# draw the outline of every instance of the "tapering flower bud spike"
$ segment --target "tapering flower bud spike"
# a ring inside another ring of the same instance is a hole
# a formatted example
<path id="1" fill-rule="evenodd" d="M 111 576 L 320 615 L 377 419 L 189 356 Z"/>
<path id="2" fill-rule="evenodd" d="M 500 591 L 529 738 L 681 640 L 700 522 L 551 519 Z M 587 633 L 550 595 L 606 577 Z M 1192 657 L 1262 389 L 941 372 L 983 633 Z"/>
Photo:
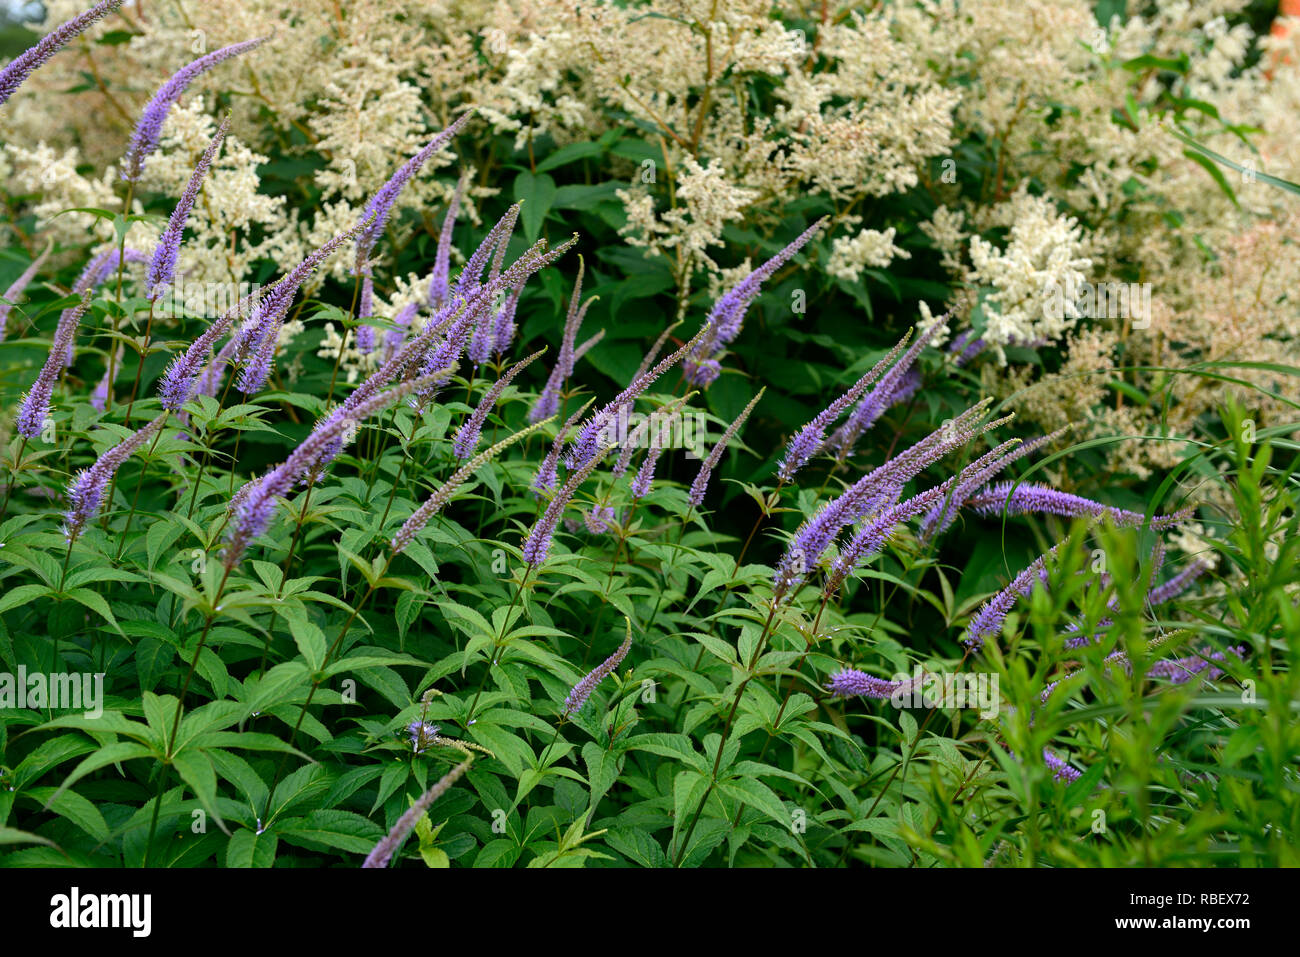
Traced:
<path id="1" fill-rule="evenodd" d="M 626 636 L 618 649 L 574 686 L 567 697 L 560 716 L 562 720 L 568 720 L 580 711 L 601 681 L 615 670 L 624 659 L 631 647 L 632 635 L 630 619 L 625 617 L 626 627 Z"/>
<path id="2" fill-rule="evenodd" d="M 825 431 L 840 414 L 859 398 L 863 391 L 878 379 L 904 348 L 911 336 L 911 330 L 874 366 L 847 391 L 811 420 L 791 439 L 778 471 L 778 478 L 784 483 L 788 483 L 797 471 L 809 462 L 820 450 L 825 441 Z"/>
<path id="3" fill-rule="evenodd" d="M 358 236 L 356 247 L 356 268 L 360 271 L 369 261 L 371 253 L 385 230 L 394 204 L 409 181 L 435 153 L 439 152 L 461 129 L 475 112 L 471 109 L 456 119 L 406 162 L 397 171 L 374 195 L 367 203 L 361 221 L 365 228 Z"/>
<path id="4" fill-rule="evenodd" d="M 9 316 L 14 306 L 21 298 L 26 288 L 44 264 L 53 246 L 48 244 L 43 252 L 39 254 L 6 290 L 0 303 L 0 342 L 4 339 Z"/>
<path id="5" fill-rule="evenodd" d="M 477 454 L 455 472 L 406 520 L 390 542 L 393 554 L 398 554 L 405 550 L 432 518 L 441 511 L 456 490 L 460 486 L 480 468 L 512 445 L 522 440 L 552 420 L 543 420 L 507 437 L 484 451 Z"/>
<path id="6" fill-rule="evenodd" d="M 485 394 L 474 412 L 459 430 L 453 443 L 453 453 L 457 458 L 464 459 L 472 456 L 480 438 L 484 422 L 498 399 L 516 375 L 544 353 L 546 349 L 542 349 L 511 366 Z"/>
<path id="7" fill-rule="evenodd" d="M 741 330 L 745 313 L 760 291 L 762 284 L 769 278 L 817 233 L 824 227 L 830 217 L 822 217 L 777 254 L 754 270 L 719 299 L 711 311 L 705 323 L 708 334 L 700 338 L 684 364 L 683 371 L 688 382 L 695 386 L 706 387 L 716 378 L 718 361 L 725 346 L 735 339 Z"/>
<path id="8" fill-rule="evenodd" d="M 461 176 L 449 203 L 438 238 L 434 265 L 429 284 L 428 300 L 430 308 L 436 312 L 443 308 L 449 301 L 450 261 L 453 233 L 461 201 L 468 183 L 469 173 L 465 172 Z"/>
<path id="9" fill-rule="evenodd" d="M 103 500 L 106 488 L 120 466 L 158 430 L 163 426 L 169 413 L 164 412 L 115 446 L 104 452 L 89 469 L 82 470 L 70 484 L 68 490 L 69 509 L 65 514 L 64 532 L 69 542 L 75 541 L 87 524 L 92 521 Z"/>
<path id="10" fill-rule="evenodd" d="M 219 148 L 229 129 L 230 115 L 226 115 L 208 146 L 200 157 L 184 190 L 171 215 L 168 224 L 163 231 L 146 271 L 145 285 L 146 295 L 150 302 L 156 302 L 173 283 L 184 231 L 188 217 L 200 190 L 204 179 Z"/>
<path id="11" fill-rule="evenodd" d="M 735 420 L 729 425 L 702 464 L 698 473 L 690 488 L 688 502 L 691 507 L 697 507 L 702 504 L 713 469 L 717 466 L 723 452 L 737 431 L 744 423 L 765 392 L 764 386 L 750 401 Z"/>
<path id="12" fill-rule="evenodd" d="M 47 34 L 36 44 L 21 54 L 0 70 L 0 107 L 4 104 L 33 72 L 48 61 L 69 42 L 122 5 L 123 0 L 102 0 L 88 10 L 65 22 Z"/>
<path id="13" fill-rule="evenodd" d="M 140 181 L 147 158 L 158 146 L 164 121 L 172 108 L 195 78 L 220 63 L 254 49 L 269 40 L 269 35 L 259 38 L 229 45 L 199 58 L 182 68 L 160 87 L 143 111 L 132 136 L 122 168 L 121 175 L 123 180 L 134 183 Z"/>
<path id="14" fill-rule="evenodd" d="M 42 369 L 22 402 L 15 422 L 18 432 L 28 439 L 34 439 L 40 436 L 46 418 L 50 412 L 54 386 L 67 355 L 71 352 L 76 330 L 91 301 L 91 293 L 85 292 L 79 304 L 64 313 L 57 325 L 52 345 Z"/>

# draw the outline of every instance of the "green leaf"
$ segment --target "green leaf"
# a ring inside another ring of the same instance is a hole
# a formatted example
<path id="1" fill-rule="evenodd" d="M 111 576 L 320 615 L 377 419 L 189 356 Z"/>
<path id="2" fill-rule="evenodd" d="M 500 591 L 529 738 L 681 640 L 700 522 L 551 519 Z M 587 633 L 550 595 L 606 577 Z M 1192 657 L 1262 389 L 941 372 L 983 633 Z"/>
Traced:
<path id="1" fill-rule="evenodd" d="M 761 811 L 782 827 L 789 827 L 791 823 L 791 816 L 776 793 L 766 785 L 754 778 L 742 777 L 719 783 L 719 788 L 724 794 Z"/>
<path id="2" fill-rule="evenodd" d="M 600 142 L 594 141 L 585 141 L 566 145 L 552 153 L 536 165 L 536 172 L 541 173 L 583 159 L 600 157 L 604 152 L 604 148 Z"/>
<path id="3" fill-rule="evenodd" d="M 5 826 L 0 826 L 0 845 L 22 843 L 35 843 L 52 847 L 58 847 L 53 841 L 35 834 Z"/>
<path id="4" fill-rule="evenodd" d="M 535 241 L 540 234 L 542 224 L 551 208 L 557 192 L 557 187 L 552 177 L 545 173 L 535 174 L 525 171 L 517 176 L 514 185 L 515 198 L 523 202 L 520 214 L 525 236 L 530 243 Z"/>
<path id="5" fill-rule="evenodd" d="M 204 808 L 223 832 L 229 833 L 216 807 L 216 774 L 211 761 L 199 750 L 188 750 L 175 754 L 172 758 L 172 764 L 185 782 L 193 791 Z"/>
<path id="6" fill-rule="evenodd" d="M 273 866 L 278 845 L 278 838 L 275 833 L 265 832 L 259 834 L 251 830 L 244 829 L 236 831 L 231 837 L 226 850 L 226 866 L 230 868 L 268 868 Z"/>

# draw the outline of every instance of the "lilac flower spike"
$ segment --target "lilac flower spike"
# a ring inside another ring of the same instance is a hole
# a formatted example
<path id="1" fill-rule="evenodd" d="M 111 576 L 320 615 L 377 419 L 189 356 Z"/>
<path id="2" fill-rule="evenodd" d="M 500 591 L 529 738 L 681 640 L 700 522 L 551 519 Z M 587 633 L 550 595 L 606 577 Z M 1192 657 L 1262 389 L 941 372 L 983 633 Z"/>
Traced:
<path id="1" fill-rule="evenodd" d="M 521 203 L 514 203 L 490 230 L 467 261 L 457 280 L 453 295 L 469 295 L 483 286 L 483 271 L 488 262 L 488 257 L 493 254 L 493 271 L 488 280 L 489 284 L 498 276 L 509 238 L 512 234 L 521 209 Z"/>
<path id="2" fill-rule="evenodd" d="M 975 651 L 981 648 L 986 639 L 1000 634 L 1004 622 L 1018 599 L 1030 594 L 1035 583 L 1044 580 L 1047 574 L 1046 563 L 1060 547 L 1058 543 L 1020 572 L 1007 587 L 985 603 L 969 623 L 964 644 Z"/>
<path id="3" fill-rule="evenodd" d="M 654 444 L 647 452 L 639 468 L 630 485 L 631 494 L 634 499 L 639 499 L 648 495 L 652 487 L 657 462 L 663 450 L 660 445 Z"/>
<path id="4" fill-rule="evenodd" d="M 832 698 L 846 698 L 860 696 L 881 700 L 887 700 L 906 683 L 902 681 L 891 681 L 874 676 L 859 670 L 846 668 L 830 676 L 826 686 Z"/>
<path id="5" fill-rule="evenodd" d="M 560 394 L 568 377 L 572 375 L 576 361 L 575 350 L 575 341 L 590 302 L 580 305 L 585 266 L 583 257 L 579 256 L 579 266 L 563 329 L 560 349 L 553 369 L 529 415 L 530 421 L 536 421 L 557 414 L 560 406 Z"/>
<path id="6" fill-rule="evenodd" d="M 1187 656 L 1159 661 L 1152 664 L 1147 672 L 1148 677 L 1168 679 L 1171 683 L 1177 685 L 1190 683 L 1195 677 L 1202 676 L 1205 681 L 1212 681 L 1222 676 L 1224 670 L 1213 663 L 1226 661 L 1228 653 L 1239 659 L 1244 658 L 1245 646 L 1229 647 L 1226 652 L 1204 652 Z"/>
<path id="7" fill-rule="evenodd" d="M 387 835 L 379 841 L 369 853 L 362 865 L 363 869 L 380 869 L 387 868 L 392 858 L 412 831 L 424 817 L 436 799 L 446 792 L 469 769 L 474 759 L 465 748 L 467 756 L 465 760 L 451 769 L 422 795 L 398 820 Z"/>
<path id="8" fill-rule="evenodd" d="M 789 482 L 798 470 L 808 463 L 820 450 L 825 441 L 825 431 L 838 417 L 841 413 L 858 399 L 867 388 L 881 376 L 906 345 L 911 335 L 910 330 L 880 361 L 865 374 L 846 392 L 810 421 L 791 439 L 778 471 L 778 479 L 784 484 Z"/>
<path id="9" fill-rule="evenodd" d="M 414 302 L 406 305 L 394 316 L 392 320 L 394 327 L 386 332 L 384 341 L 386 358 L 396 353 L 408 335 L 412 321 L 419 311 L 419 304 Z"/>
<path id="10" fill-rule="evenodd" d="M 1050 514 L 1065 517 L 1090 516 L 1096 519 L 1107 517 L 1118 526 L 1142 526 L 1147 518 L 1141 513 L 1110 507 L 1089 499 L 1063 492 L 1044 485 L 1003 482 L 989 487 L 972 497 L 966 504 L 983 516 L 1033 513 Z M 1150 523 L 1151 529 L 1162 530 L 1187 520 L 1194 509 L 1187 508 L 1171 514 L 1153 516 Z"/>
<path id="11" fill-rule="evenodd" d="M 36 439 L 41 433 L 43 424 L 50 411 L 54 384 L 67 356 L 71 352 L 76 329 L 91 302 L 91 294 L 86 292 L 79 303 L 61 316 L 55 332 L 53 343 L 41 371 L 25 397 L 16 418 L 16 427 L 20 434 L 29 439 Z"/>
<path id="12" fill-rule="evenodd" d="M 723 452 L 737 431 L 744 423 L 765 392 L 764 386 L 751 400 L 734 421 L 729 425 L 704 461 L 689 491 L 688 502 L 692 508 L 699 506 L 703 501 L 709 480 L 713 470 L 717 465 Z"/>
<path id="13" fill-rule="evenodd" d="M 1051 443 L 1069 430 L 1069 425 L 1051 433 L 1025 442 L 1008 454 L 1005 459 L 995 463 L 983 473 L 972 475 L 969 480 L 959 484 L 948 501 L 938 504 L 926 515 L 921 524 L 922 537 L 928 538 L 950 527 L 962 506 L 994 475 L 1002 471 L 1013 462 Z"/>
<path id="14" fill-rule="evenodd" d="M 701 339 L 684 363 L 683 371 L 688 382 L 695 386 L 706 387 L 717 378 L 720 368 L 718 360 L 725 346 L 735 339 L 741 330 L 747 309 L 759 293 L 763 282 L 769 278 L 815 235 L 824 227 L 829 217 L 822 217 L 778 253 L 741 280 L 716 302 L 705 323 L 710 333 Z"/>
<path id="15" fill-rule="evenodd" d="M 1044 748 L 1042 754 L 1044 762 L 1053 773 L 1053 779 L 1067 783 L 1072 783 L 1081 776 L 1081 772 L 1071 766 L 1049 750 Z"/>
<path id="16" fill-rule="evenodd" d="M 1152 607 L 1163 604 L 1182 594 L 1201 575 L 1210 570 L 1211 566 L 1208 562 L 1200 559 L 1194 559 L 1188 566 L 1165 582 L 1151 589 L 1148 595 L 1148 602 Z"/>
<path id="17" fill-rule="evenodd" d="M 631 647 L 632 639 L 630 619 L 625 617 L 626 627 L 626 637 L 617 650 L 576 684 L 566 698 L 560 717 L 562 721 L 567 721 L 577 714 L 588 700 L 595 689 L 605 677 L 612 673 L 624 659 Z"/>
<path id="18" fill-rule="evenodd" d="M 65 22 L 43 37 L 38 43 L 21 54 L 0 70 L 0 105 L 4 104 L 33 72 L 53 57 L 60 49 L 95 23 L 122 5 L 123 0 L 102 0 L 90 9 Z"/>
<path id="19" fill-rule="evenodd" d="M 456 296 L 450 304 L 427 322 L 419 334 L 411 338 L 349 395 L 344 405 L 358 402 L 371 395 L 379 388 L 423 362 L 422 376 L 434 371 L 430 366 L 436 355 L 439 364 L 435 367 L 446 372 L 446 367 L 457 360 L 464 345 L 464 337 L 479 310 L 486 307 L 497 290 L 525 282 L 532 274 L 544 268 L 560 256 L 577 241 L 575 237 L 550 250 L 545 250 L 545 241 L 541 240 L 523 254 L 493 281 L 464 297 Z M 445 342 L 435 344 L 434 337 L 443 332 L 447 334 Z M 437 378 L 431 381 L 431 387 L 437 387 Z"/>
<path id="20" fill-rule="evenodd" d="M 399 554 L 407 548 L 421 529 L 441 510 L 450 499 L 455 490 L 487 462 L 493 459 L 503 450 L 530 435 L 551 420 L 545 420 L 540 423 L 535 423 L 511 435 L 476 455 L 454 472 L 403 524 L 391 541 L 393 554 Z"/>
<path id="21" fill-rule="evenodd" d="M 531 488 L 537 496 L 554 488 L 558 480 L 558 465 L 561 449 L 570 431 L 595 400 L 590 398 L 583 406 L 571 414 L 559 430 L 533 481 Z"/>
<path id="22" fill-rule="evenodd" d="M 942 483 L 901 502 L 882 509 L 878 516 L 865 522 L 859 531 L 843 548 L 833 563 L 822 594 L 828 596 L 835 594 L 860 562 L 883 550 L 903 523 L 924 512 L 937 500 L 941 500 L 955 484 L 971 471 L 985 467 L 1018 441 L 1013 439 L 997 447 L 956 475 Z"/>
<path id="23" fill-rule="evenodd" d="M 610 473 L 616 477 L 620 477 L 625 474 L 637 449 L 648 442 L 650 446 L 659 446 L 665 430 L 671 427 L 672 422 L 683 406 L 697 394 L 694 390 L 678 398 L 646 416 L 625 438 L 621 452 Z"/>
<path id="24" fill-rule="evenodd" d="M 863 397 L 841 426 L 831 437 L 831 443 L 837 450 L 837 458 L 842 462 L 850 456 L 857 441 L 890 407 L 908 399 L 920 386 L 920 376 L 913 366 L 922 351 L 935 335 L 946 328 L 947 316 L 940 318 L 921 333 L 895 365 L 867 395 Z"/>
<path id="25" fill-rule="evenodd" d="M 5 338 L 7 321 L 14 304 L 21 298 L 26 288 L 43 265 L 53 247 L 48 245 L 44 251 L 33 260 L 4 293 L 3 297 L 4 301 L 0 301 L 0 342 Z"/>
<path id="26" fill-rule="evenodd" d="M 361 223 L 364 227 L 357 236 L 356 247 L 356 272 L 364 276 L 368 274 L 371 254 L 379 238 L 383 235 L 394 204 L 406 185 L 431 157 L 442 149 L 461 129 L 473 114 L 472 108 L 456 119 L 412 157 L 372 196 L 364 210 Z"/>
<path id="27" fill-rule="evenodd" d="M 413 380 L 373 396 L 345 413 L 342 406 L 322 419 L 307 437 L 285 461 L 262 476 L 247 483 L 239 492 L 235 503 L 224 563 L 228 569 L 237 565 L 251 542 L 266 531 L 274 517 L 279 499 L 287 495 L 305 472 L 319 457 L 324 446 L 345 436 L 356 428 L 360 422 L 421 385 L 421 380 Z"/>
<path id="28" fill-rule="evenodd" d="M 458 214 L 461 201 L 468 182 L 468 171 L 461 177 L 448 205 L 438 238 L 433 271 L 430 278 L 428 297 L 429 305 L 435 312 L 443 308 L 449 299 L 450 254 L 454 227 Z"/>
<path id="29" fill-rule="evenodd" d="M 972 360 L 985 346 L 984 340 L 976 336 L 973 330 L 967 330 L 954 338 L 948 350 L 953 357 L 953 363 L 956 368 L 962 368 Z"/>
<path id="30" fill-rule="evenodd" d="M 137 450 L 142 447 L 151 435 L 163 426 L 168 414 L 165 412 L 101 455 L 89 469 L 82 470 L 70 484 L 68 490 L 69 509 L 65 514 L 65 536 L 69 542 L 74 541 L 93 518 L 101 505 L 107 485 L 121 465 Z"/>
<path id="31" fill-rule="evenodd" d="M 147 269 L 145 283 L 146 295 L 150 302 L 156 302 L 172 284 L 186 222 L 209 168 L 229 128 L 230 118 L 228 114 L 223 120 L 212 140 L 201 156 L 181 197 L 175 207 Z"/>
<path id="32" fill-rule="evenodd" d="M 193 341 L 184 354 L 174 359 L 162 378 L 158 390 L 163 407 L 173 411 L 178 410 L 192 397 L 199 374 L 214 344 L 230 327 L 237 316 L 247 316 L 249 307 L 257 301 L 257 310 L 244 324 L 242 345 L 245 349 L 250 342 L 264 343 L 269 325 L 277 323 L 287 309 L 298 289 L 321 264 L 341 246 L 351 240 L 366 225 L 364 221 L 329 240 L 268 289 L 259 289 L 242 299 L 224 315 L 214 321 L 205 332 Z"/>
<path id="33" fill-rule="evenodd" d="M 962 413 L 947 424 L 861 478 L 840 495 L 823 506 L 814 517 L 800 527 L 774 571 L 774 588 L 779 598 L 801 583 L 808 571 L 817 564 L 841 529 L 875 513 L 893 502 L 905 484 L 927 467 L 981 434 L 999 426 L 1005 419 L 975 425 L 988 408 L 989 400 L 984 400 Z"/>
<path id="34" fill-rule="evenodd" d="M 546 560 L 557 527 L 564 510 L 577 490 L 596 468 L 602 458 L 598 450 L 584 465 L 569 474 L 565 483 L 551 500 L 531 531 L 522 548 L 522 556 L 527 564 L 535 567 L 540 565 Z"/>
<path id="35" fill-rule="evenodd" d="M 140 181 L 147 158 L 157 148 L 165 119 L 193 80 L 203 73 L 224 61 L 254 49 L 269 40 L 269 35 L 229 45 L 199 58 L 179 70 L 160 87 L 142 113 L 131 139 L 123 164 L 121 175 L 124 181 L 134 183 Z"/>
<path id="36" fill-rule="evenodd" d="M 611 446 L 600 449 L 601 437 L 624 408 L 629 406 L 669 369 L 675 365 L 695 347 L 708 329 L 706 325 L 673 353 L 662 359 L 652 368 L 634 378 L 632 382 L 594 415 L 580 432 L 566 461 L 569 468 L 574 469 L 582 468 L 594 458 L 598 460 Z"/>
<path id="37" fill-rule="evenodd" d="M 472 456 L 481 436 L 482 428 L 487 416 L 507 386 L 518 373 L 543 354 L 544 349 L 536 352 L 510 367 L 486 393 L 473 413 L 460 428 L 453 443 L 453 454 L 460 459 L 466 459 Z"/>

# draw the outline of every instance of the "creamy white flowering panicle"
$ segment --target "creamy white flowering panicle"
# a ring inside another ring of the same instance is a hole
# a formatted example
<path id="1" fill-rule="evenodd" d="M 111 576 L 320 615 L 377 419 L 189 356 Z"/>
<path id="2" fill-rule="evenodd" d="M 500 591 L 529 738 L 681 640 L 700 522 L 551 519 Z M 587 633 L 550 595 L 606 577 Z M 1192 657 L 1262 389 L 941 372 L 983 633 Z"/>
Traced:
<path id="1" fill-rule="evenodd" d="M 865 229 L 852 238 L 840 237 L 832 241 L 832 253 L 825 270 L 831 275 L 851 282 L 858 280 L 865 268 L 886 268 L 895 258 L 910 259 L 912 254 L 894 245 L 896 229 L 891 227 L 884 231 Z"/>
<path id="2" fill-rule="evenodd" d="M 994 288 L 986 299 L 994 307 L 986 311 L 989 321 L 982 338 L 995 347 L 1039 341 L 1054 342 L 1077 323 L 1078 315 L 1073 299 L 1065 298 L 1061 316 L 1055 316 L 1051 305 L 1064 289 L 1077 289 L 1088 277 L 1092 264 L 1082 228 L 1075 219 L 1062 215 L 1048 198 L 1031 195 L 1023 188 L 997 210 L 997 222 L 1009 224 L 1010 232 L 1006 245 L 1002 249 L 976 235 L 970 239 L 971 281 Z"/>

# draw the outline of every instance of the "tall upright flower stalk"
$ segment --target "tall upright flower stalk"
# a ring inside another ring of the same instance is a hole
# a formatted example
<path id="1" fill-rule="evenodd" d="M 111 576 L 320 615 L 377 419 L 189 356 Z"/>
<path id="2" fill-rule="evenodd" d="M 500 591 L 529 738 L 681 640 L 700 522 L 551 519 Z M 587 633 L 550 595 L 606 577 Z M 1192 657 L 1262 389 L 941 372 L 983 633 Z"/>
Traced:
<path id="1" fill-rule="evenodd" d="M 0 106 L 4 105 L 30 75 L 47 62 L 69 42 L 121 6 L 124 0 L 102 0 L 88 10 L 65 22 L 47 34 L 36 44 L 17 57 L 0 70 Z"/>

